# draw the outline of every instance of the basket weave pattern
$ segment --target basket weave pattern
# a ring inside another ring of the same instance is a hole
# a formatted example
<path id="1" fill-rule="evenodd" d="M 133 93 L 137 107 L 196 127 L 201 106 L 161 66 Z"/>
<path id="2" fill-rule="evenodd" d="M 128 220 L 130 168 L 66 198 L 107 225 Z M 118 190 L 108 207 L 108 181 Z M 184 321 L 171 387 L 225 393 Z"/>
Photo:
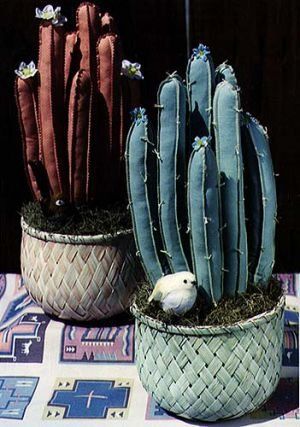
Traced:
<path id="1" fill-rule="evenodd" d="M 47 313 L 63 319 L 71 319 L 83 321 L 96 320 L 109 317 L 122 312 L 129 306 L 131 297 L 138 283 L 140 270 L 136 260 L 134 239 L 131 232 L 120 233 L 115 236 L 66 236 L 49 234 L 32 229 L 22 222 L 21 266 L 24 283 L 31 296 L 43 309 Z"/>
<path id="2" fill-rule="evenodd" d="M 239 417 L 260 407 L 274 391 L 279 380 L 281 364 L 283 331 L 283 300 L 274 310 L 244 322 L 228 327 L 202 327 L 194 328 L 166 326 L 159 322 L 144 316 L 134 306 L 132 310 L 136 318 L 136 332 L 137 366 L 142 384 L 161 407 L 182 417 L 210 421 Z"/>

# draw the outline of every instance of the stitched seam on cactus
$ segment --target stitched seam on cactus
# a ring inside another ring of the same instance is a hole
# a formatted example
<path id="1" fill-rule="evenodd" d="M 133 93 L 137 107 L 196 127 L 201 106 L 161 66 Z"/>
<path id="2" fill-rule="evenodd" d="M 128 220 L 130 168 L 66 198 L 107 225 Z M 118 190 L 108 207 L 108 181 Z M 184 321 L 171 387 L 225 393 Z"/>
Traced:
<path id="1" fill-rule="evenodd" d="M 38 144 L 39 160 L 42 161 L 41 154 L 42 138 L 41 131 L 40 127 L 41 127 L 39 114 L 38 111 L 38 107 L 37 103 L 38 103 L 37 97 L 38 95 L 36 91 L 32 93 L 32 95 L 34 110 L 36 124 L 38 136 Z M 34 91 L 34 87 L 32 90 Z"/>
<path id="2" fill-rule="evenodd" d="M 108 38 L 111 51 L 110 60 L 111 58 L 111 68 L 112 72 L 110 75 L 110 92 L 111 106 L 111 110 L 109 113 L 109 127 L 110 131 L 109 134 L 110 144 L 110 148 L 111 154 L 113 151 L 113 137 L 112 132 L 113 134 L 112 125 L 112 118 L 114 110 L 114 99 L 113 95 L 114 91 L 113 85 L 114 69 L 114 43 L 113 39 L 109 36 Z"/>
<path id="3" fill-rule="evenodd" d="M 259 273 L 259 268 L 261 261 L 262 255 L 262 251 L 260 246 L 260 248 L 258 261 L 253 275 L 254 279 L 254 283 L 260 278 Z M 262 194 L 264 197 L 265 191 L 263 179 L 259 157 L 258 155 L 257 157 L 257 161 L 259 170 L 260 178 L 260 182 Z M 263 202 L 262 205 L 262 225 L 261 238 L 263 236 L 265 228 L 265 208 Z M 252 142 L 254 137 L 251 126 L 251 124 L 248 128 L 250 133 L 251 143 L 253 144 L 256 155 L 258 154 L 255 144 Z M 261 247 L 262 243 L 262 240 L 261 239 L 260 245 Z"/>
<path id="4" fill-rule="evenodd" d="M 15 84 L 16 101 L 17 103 L 18 117 L 21 130 L 22 141 L 23 155 L 25 165 L 25 174 L 31 191 L 33 195 L 33 196 L 37 197 L 37 190 L 39 194 L 40 192 L 37 183 L 35 179 L 32 180 L 29 171 L 28 166 L 28 162 L 26 148 L 26 138 L 25 136 L 26 134 L 23 121 L 22 120 L 20 101 L 19 100 L 20 94 L 17 83 L 18 79 L 16 77 Z M 34 182 L 36 186 L 36 190 L 34 190 L 33 186 L 33 182 Z"/>
<path id="5" fill-rule="evenodd" d="M 51 27 L 51 33 L 50 54 L 51 60 L 50 71 L 51 89 L 49 92 L 50 99 L 50 103 L 51 121 L 53 129 L 53 150 L 55 163 L 56 167 L 56 171 L 59 187 L 60 192 L 62 193 L 63 191 L 62 183 L 60 173 L 60 169 L 58 157 L 57 152 L 57 145 L 55 128 L 54 127 L 56 123 L 54 121 L 53 99 L 53 87 L 54 79 L 52 67 L 51 65 L 54 63 L 54 56 L 53 58 L 54 50 L 54 34 L 53 27 Z"/>
<path id="6" fill-rule="evenodd" d="M 71 143 L 70 152 L 70 162 L 69 166 L 70 170 L 69 172 L 70 188 L 70 196 L 71 202 L 73 202 L 75 198 L 74 174 L 75 148 L 76 143 L 75 138 L 75 129 L 77 125 L 78 115 L 78 103 L 79 93 L 80 77 L 82 74 L 82 70 L 80 70 L 77 76 L 75 86 L 75 90 L 74 107 L 72 110 L 70 119 L 72 124 L 72 131 L 70 145 Z"/>
<path id="7" fill-rule="evenodd" d="M 126 163 L 126 176 L 128 195 L 129 203 L 131 207 L 132 204 L 132 198 L 130 182 L 130 167 L 129 163 L 130 155 L 130 143 L 131 137 L 135 126 L 134 122 L 129 131 L 126 142 L 126 157 L 125 155 Z M 145 193 L 147 208 L 147 215 L 150 226 L 150 230 L 151 234 L 155 257 L 159 266 L 161 271 L 161 275 L 163 275 L 163 271 L 160 263 L 155 242 L 153 231 L 151 224 L 150 207 L 148 194 L 147 183 L 144 183 L 145 187 Z M 132 221 L 134 233 L 133 234 L 136 245 L 140 252 L 140 247 L 138 237 L 135 214 L 133 208 L 130 209 Z M 147 269 L 146 265 L 142 256 L 141 255 L 140 260 L 144 269 L 150 281 L 154 286 L 154 282 Z M 144 143 L 144 166 L 146 169 L 147 153 L 147 145 L 148 144 Z M 149 125 L 145 124 L 145 136 L 148 140 L 148 126 Z"/>
<path id="8" fill-rule="evenodd" d="M 211 268 L 210 255 L 208 245 L 208 239 L 205 218 L 202 218 L 203 220 L 204 231 L 205 249 L 207 261 L 207 266 L 209 278 L 209 286 L 212 300 L 214 305 L 216 305 L 216 302 L 213 287 L 213 282 Z M 207 214 L 206 205 L 206 163 L 207 165 L 206 158 L 206 150 L 204 147 L 204 151 L 202 159 L 203 166 L 202 167 L 202 189 L 201 189 L 203 197 L 203 202 L 205 216 Z"/>
<path id="9" fill-rule="evenodd" d="M 91 159 L 91 148 L 92 140 L 91 142 L 92 132 L 92 117 L 94 101 L 94 85 L 92 79 L 91 80 L 90 98 L 89 107 L 88 128 L 88 133 L 87 154 L 87 159 L 86 186 L 86 201 L 88 202 L 90 199 L 92 195 L 90 194 L 91 190 L 90 186 L 91 174 L 91 170 L 90 172 L 92 160 Z"/>
<path id="10" fill-rule="evenodd" d="M 63 76 L 64 80 L 64 102 L 67 108 L 68 101 L 67 96 L 67 89 L 71 71 L 72 65 L 72 54 L 74 54 L 74 51 L 76 43 L 76 33 L 74 30 L 73 32 L 69 32 L 65 34 L 64 55 L 64 72 Z M 68 37 L 68 36 L 72 36 L 73 34 L 75 37 L 75 41 L 71 43 L 67 43 Z M 67 69 L 67 57 L 69 57 L 68 61 L 69 63 Z"/>
<path id="11" fill-rule="evenodd" d="M 41 85 L 38 85 L 37 97 L 38 99 L 38 114 L 40 126 L 40 139 L 39 156 L 41 161 L 44 162 L 43 137 L 42 139 L 43 132 L 42 128 L 41 111 L 41 93 L 40 95 L 41 89 Z M 41 47 L 42 39 L 41 35 L 42 31 L 42 25 L 40 25 L 39 28 L 39 39 L 38 58 L 39 58 L 38 67 L 40 70 Z"/>
<path id="12" fill-rule="evenodd" d="M 253 144 L 257 157 L 257 161 L 259 170 L 260 178 L 261 192 L 262 190 L 262 197 L 265 197 L 266 193 L 265 175 L 262 167 L 260 158 L 259 154 L 260 154 L 254 141 L 254 136 L 252 126 L 256 126 L 251 124 L 248 128 L 251 136 L 251 143 Z M 257 264 L 254 274 L 254 281 L 255 283 L 263 279 L 263 272 L 260 272 L 261 268 L 262 262 L 264 255 L 262 248 L 260 248 L 259 258 Z M 266 225 L 266 206 L 262 202 L 262 214 L 263 216 L 262 221 L 261 240 L 261 244 L 263 244 L 262 240 L 265 233 Z M 258 125 L 260 130 L 264 136 L 266 144 L 268 144 L 268 138 L 264 133 L 261 125 Z M 273 251 L 273 258 L 272 263 L 274 262 L 275 252 L 275 248 Z M 275 233 L 273 231 L 273 241 L 275 237 Z M 275 210 L 277 207 L 275 201 Z M 274 176 L 272 173 L 273 180 L 274 182 Z M 270 244 L 275 245 L 271 241 Z"/>
<path id="13" fill-rule="evenodd" d="M 168 82 L 174 81 L 176 89 L 176 135 L 175 139 L 176 139 L 174 159 L 174 166 L 175 176 L 177 176 L 177 156 L 179 140 L 179 121 L 180 99 L 180 85 L 176 77 L 174 79 L 174 74 L 162 82 L 159 89 L 159 96 L 163 86 Z M 176 181 L 174 178 L 174 185 L 175 203 L 174 210 L 175 222 L 176 226 L 175 228 L 177 239 L 186 268 L 188 271 L 188 264 L 183 248 L 180 234 L 179 232 L 178 215 L 177 194 Z M 162 237 L 164 249 L 168 252 L 166 241 L 162 231 Z M 170 260 L 169 264 L 172 272 L 175 272 L 172 262 L 172 260 Z M 162 113 L 160 109 L 158 109 L 159 119 L 159 126 L 160 124 L 160 117 Z M 163 202 L 159 194 L 159 203 Z M 158 140 L 160 146 L 160 137 L 158 132 Z M 161 230 L 163 230 L 162 223 L 160 220 Z M 161 165 L 159 160 L 159 170 L 161 170 Z M 161 102 L 158 102 L 158 105 L 161 105 Z M 160 152 L 160 148 L 158 151 Z M 160 125 L 159 130 L 160 132 Z M 160 184 L 159 189 L 160 191 Z"/>
<path id="14" fill-rule="evenodd" d="M 243 172 L 241 162 L 242 160 L 240 124 L 240 112 L 238 112 L 240 109 L 240 105 L 239 96 L 237 91 L 235 91 L 236 107 L 235 118 L 236 116 L 236 133 L 238 137 L 238 141 L 239 152 L 237 158 L 237 164 L 239 180 L 237 181 L 238 189 L 238 242 L 238 249 L 242 250 L 241 246 L 242 238 L 241 234 L 243 225 L 246 226 L 242 222 L 241 216 L 245 217 L 244 210 L 244 198 L 243 193 L 241 195 L 241 191 L 243 192 Z M 240 284 L 242 263 L 241 262 L 241 255 L 243 255 L 247 261 L 248 258 L 247 253 L 247 243 L 244 248 L 245 254 L 237 253 L 238 259 L 238 274 L 236 287 L 236 291 L 240 291 Z M 246 284 L 248 281 L 248 268 L 246 268 Z"/>
<path id="15" fill-rule="evenodd" d="M 208 134 L 211 135 L 211 119 L 212 115 L 211 111 L 212 105 L 212 77 L 211 64 L 211 60 L 210 55 L 207 61 L 206 60 L 206 64 L 208 75 L 208 101 L 209 105 L 208 106 L 209 110 L 207 116 L 208 114 Z"/>

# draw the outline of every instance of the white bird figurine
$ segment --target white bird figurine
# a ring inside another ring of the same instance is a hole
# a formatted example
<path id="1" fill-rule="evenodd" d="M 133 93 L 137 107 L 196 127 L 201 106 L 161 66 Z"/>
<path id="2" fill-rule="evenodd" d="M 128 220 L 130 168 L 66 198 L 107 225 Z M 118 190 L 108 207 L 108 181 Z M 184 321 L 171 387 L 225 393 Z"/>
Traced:
<path id="1" fill-rule="evenodd" d="M 163 310 L 166 312 L 170 312 L 179 316 L 184 314 L 192 308 L 196 300 L 197 294 L 196 278 L 191 272 L 183 271 L 174 274 L 170 274 L 162 277 L 157 281 L 152 293 L 148 299 L 149 304 L 153 300 L 160 302 Z"/>

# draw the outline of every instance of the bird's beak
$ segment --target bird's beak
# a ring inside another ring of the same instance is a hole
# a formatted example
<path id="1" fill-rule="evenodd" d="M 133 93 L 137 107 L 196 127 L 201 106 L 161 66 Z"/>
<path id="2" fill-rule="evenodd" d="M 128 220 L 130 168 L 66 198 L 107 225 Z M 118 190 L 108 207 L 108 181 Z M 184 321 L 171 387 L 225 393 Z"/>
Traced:
<path id="1" fill-rule="evenodd" d="M 198 281 L 192 281 L 192 283 L 191 281 L 192 285 L 196 286 L 197 282 Z"/>

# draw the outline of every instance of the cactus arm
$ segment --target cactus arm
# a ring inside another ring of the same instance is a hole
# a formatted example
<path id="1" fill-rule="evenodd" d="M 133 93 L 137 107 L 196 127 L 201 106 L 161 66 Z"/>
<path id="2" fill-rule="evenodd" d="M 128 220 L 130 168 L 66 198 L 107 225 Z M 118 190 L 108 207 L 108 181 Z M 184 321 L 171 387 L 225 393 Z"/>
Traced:
<path id="1" fill-rule="evenodd" d="M 233 67 L 225 62 L 216 67 L 215 74 L 216 82 L 217 84 L 225 80 L 227 81 L 234 86 L 237 86 L 237 81 Z"/>
<path id="2" fill-rule="evenodd" d="M 215 157 L 211 147 L 202 147 L 192 152 L 189 163 L 188 174 L 188 202 L 189 220 L 191 249 L 193 264 L 193 270 L 196 276 L 198 287 L 205 295 L 207 300 L 215 304 L 222 298 L 222 250 L 220 224 L 220 217 L 218 171 Z"/>
<path id="3" fill-rule="evenodd" d="M 244 206 L 243 175 L 243 165 L 241 148 L 240 119 L 240 103 L 238 91 L 227 81 L 223 81 L 217 86 L 214 98 L 214 103 L 213 108 L 215 133 L 216 155 L 221 183 L 221 194 L 223 225 L 224 259 L 224 293 L 229 296 L 234 296 L 236 292 L 240 293 L 246 290 L 247 284 L 247 245 Z"/>
<path id="4" fill-rule="evenodd" d="M 184 196 L 185 134 L 186 100 L 186 91 L 179 78 L 175 73 L 161 83 L 158 92 L 158 130 L 159 152 L 158 160 L 159 166 L 159 175 L 158 179 L 159 189 L 159 214 L 164 250 L 168 257 L 170 266 L 172 271 L 176 272 L 189 270 L 188 263 L 184 251 L 182 241 L 183 225 L 180 216 L 180 211 L 184 206 Z"/>
<path id="5" fill-rule="evenodd" d="M 80 69 L 84 69 L 91 74 L 92 83 L 96 85 L 97 75 L 96 46 L 97 41 L 99 37 L 101 28 L 101 22 L 99 14 L 99 9 L 96 5 L 86 2 L 79 5 L 76 16 L 77 24 L 78 35 L 80 40 L 80 50 L 82 55 L 80 63 Z"/>
<path id="6" fill-rule="evenodd" d="M 97 43 L 98 65 L 99 74 L 98 81 L 98 88 L 103 98 L 107 113 L 108 121 L 108 140 L 109 159 L 111 166 L 110 170 L 111 172 L 109 181 L 111 184 L 111 191 L 114 192 L 119 182 L 120 168 L 120 151 L 123 156 L 123 142 L 121 139 L 121 126 L 120 119 L 121 107 L 120 103 L 121 85 L 121 48 L 119 36 L 115 34 L 106 34 L 101 37 Z"/>
<path id="7" fill-rule="evenodd" d="M 62 27 L 53 27 L 52 25 L 42 24 L 40 28 L 39 70 L 40 78 L 39 103 L 42 143 L 42 152 L 43 162 L 47 171 L 49 181 L 51 188 L 52 194 L 62 194 L 65 196 L 69 193 L 67 171 L 67 147 L 63 144 L 64 138 L 64 132 L 62 118 L 63 114 L 64 78 L 64 31 Z"/>
<path id="8" fill-rule="evenodd" d="M 69 112 L 68 135 L 69 169 L 70 193 L 70 201 L 76 204 L 82 204 L 86 202 L 86 181 L 87 155 L 89 132 L 90 113 L 91 83 L 90 78 L 86 71 L 82 70 L 79 70 L 74 77 L 70 93 Z"/>
<path id="9" fill-rule="evenodd" d="M 64 64 L 64 104 L 66 105 L 68 99 L 73 78 L 76 59 L 75 57 L 76 55 L 77 36 L 76 32 L 70 32 L 65 35 L 65 41 Z"/>
<path id="10" fill-rule="evenodd" d="M 145 272 L 153 286 L 164 273 L 159 258 L 159 254 L 156 248 L 155 235 L 156 234 L 155 227 L 153 223 L 152 212 L 157 205 L 156 194 L 156 176 L 152 173 L 153 169 L 149 167 L 151 174 L 148 174 L 148 163 L 154 155 L 153 150 L 154 145 L 152 141 L 151 131 L 147 122 L 141 122 L 132 124 L 127 138 L 126 153 L 126 163 L 127 185 L 129 201 L 136 243 L 142 262 Z"/>
<path id="11" fill-rule="evenodd" d="M 23 146 L 23 156 L 26 176 L 31 190 L 34 196 L 37 200 L 41 200 L 41 190 L 38 185 L 36 178 L 34 174 L 29 166 L 29 162 L 35 162 L 39 160 L 39 142 L 38 119 L 36 100 L 35 93 L 36 77 L 31 77 L 31 81 L 22 79 L 17 77 L 15 84 L 15 92 L 17 104 L 19 120 L 21 131 Z"/>
<path id="12" fill-rule="evenodd" d="M 245 129 L 249 136 L 243 145 L 243 150 L 248 163 L 248 186 L 249 196 L 252 192 L 256 197 L 252 197 L 249 202 L 249 212 L 247 213 L 249 220 L 249 233 L 252 239 L 250 239 L 249 256 L 250 263 L 249 268 L 251 281 L 256 284 L 267 285 L 270 279 L 275 260 L 275 237 L 277 206 L 276 197 L 276 189 L 272 162 L 267 133 L 261 125 L 254 119 L 250 118 Z"/>
<path id="13" fill-rule="evenodd" d="M 48 177 L 45 169 L 41 161 L 37 160 L 37 161 L 30 160 L 29 162 L 28 160 L 28 166 L 35 179 L 40 192 L 40 197 L 39 201 L 41 202 L 45 202 L 45 201 L 50 199 L 50 186 L 48 181 Z"/>
<path id="14" fill-rule="evenodd" d="M 187 68 L 186 77 L 188 93 L 190 120 L 191 141 L 198 135 L 207 136 L 211 135 L 212 107 L 212 100 L 215 83 L 215 75 L 213 62 L 211 57 L 209 54 L 205 61 L 201 58 L 193 56 L 189 59 Z"/>

